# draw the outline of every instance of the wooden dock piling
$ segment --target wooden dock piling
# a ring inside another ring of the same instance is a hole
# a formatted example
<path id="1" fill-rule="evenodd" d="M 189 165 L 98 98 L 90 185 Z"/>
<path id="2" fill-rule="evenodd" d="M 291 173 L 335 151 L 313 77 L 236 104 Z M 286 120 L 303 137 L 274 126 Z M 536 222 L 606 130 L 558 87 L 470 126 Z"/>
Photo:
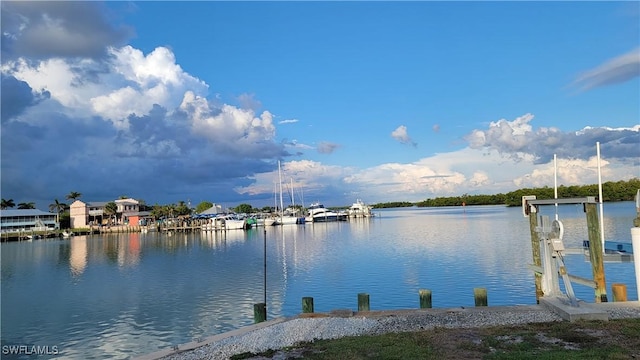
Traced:
<path id="1" fill-rule="evenodd" d="M 432 308 L 432 294 L 431 290 L 425 289 L 419 289 L 419 294 L 420 308 Z"/>
<path id="2" fill-rule="evenodd" d="M 358 311 L 370 311 L 369 296 L 369 294 L 365 293 L 359 293 L 358 296 Z"/>
<path id="3" fill-rule="evenodd" d="M 313 297 L 303 297 L 302 300 L 302 312 L 305 313 L 314 313 L 314 306 Z"/>
<path id="4" fill-rule="evenodd" d="M 532 253 L 533 261 L 533 265 L 540 267 L 542 267 L 541 254 L 540 240 L 537 233 L 538 221 L 537 210 L 534 206 L 530 208 L 529 220 L 531 240 Z M 544 296 L 542 288 L 542 274 L 538 272 L 534 272 L 535 280 L 535 287 L 536 303 L 540 304 L 539 303 L 540 298 Z"/>
<path id="5" fill-rule="evenodd" d="M 612 289 L 613 301 L 616 302 L 623 302 L 627 301 L 627 288 L 625 284 L 619 283 L 613 283 L 612 285 Z"/>
<path id="6" fill-rule="evenodd" d="M 596 203 L 586 203 L 585 207 L 587 222 L 589 245 L 589 254 L 592 267 L 593 279 L 596 285 L 595 290 L 595 303 L 608 302 L 607 296 L 604 268 L 604 253 L 601 238 L 600 227 L 598 219 L 598 213 Z"/>
<path id="7" fill-rule="evenodd" d="M 484 306 L 488 306 L 487 292 L 487 288 L 474 288 L 474 294 L 475 306 L 477 307 Z"/>
<path id="8" fill-rule="evenodd" d="M 254 304 L 254 323 L 258 323 L 266 321 L 267 317 L 266 304 L 264 303 L 256 303 L 258 304 Z"/>

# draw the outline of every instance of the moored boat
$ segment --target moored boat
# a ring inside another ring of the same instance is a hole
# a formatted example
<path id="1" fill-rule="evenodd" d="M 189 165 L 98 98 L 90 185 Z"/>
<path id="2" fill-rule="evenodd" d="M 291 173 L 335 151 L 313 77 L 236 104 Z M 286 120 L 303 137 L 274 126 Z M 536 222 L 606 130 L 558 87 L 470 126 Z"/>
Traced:
<path id="1" fill-rule="evenodd" d="M 248 229 L 252 226 L 247 222 L 247 219 L 243 218 L 242 219 L 235 214 L 219 214 L 209 219 L 203 224 L 201 226 L 202 231 L 232 230 Z"/>
<path id="2" fill-rule="evenodd" d="M 295 216 L 288 215 L 285 215 L 278 217 L 276 220 L 277 223 L 281 225 L 294 225 L 298 223 L 298 218 Z"/>
<path id="3" fill-rule="evenodd" d="M 372 207 L 365 204 L 362 200 L 358 199 L 347 211 L 349 217 L 353 218 L 368 217 L 373 216 L 372 209 Z"/>
<path id="4" fill-rule="evenodd" d="M 246 219 L 240 219 L 237 215 L 233 214 L 226 214 L 222 215 L 218 215 L 215 220 L 221 220 L 224 230 L 237 230 L 246 229 L 249 227 L 247 223 Z"/>
<path id="5" fill-rule="evenodd" d="M 287 208 L 281 215 L 276 218 L 276 224 L 281 225 L 286 225 L 305 224 L 305 216 L 300 216 L 297 214 L 301 211 L 297 208 Z"/>
<path id="6" fill-rule="evenodd" d="M 307 208 L 307 215 L 305 218 L 305 222 L 324 222 L 341 221 L 346 220 L 348 214 L 344 213 L 339 213 L 326 208 L 325 206 L 320 203 L 316 202 L 311 205 Z"/>
<path id="7" fill-rule="evenodd" d="M 278 169 L 280 188 L 280 208 L 281 210 L 279 216 L 277 216 L 275 220 L 274 225 L 286 225 L 305 224 L 305 217 L 296 215 L 301 211 L 295 207 L 294 201 L 295 195 L 293 189 L 293 179 L 291 179 L 291 185 L 290 194 L 292 202 L 292 206 L 284 210 L 283 198 L 282 175 L 281 165 L 278 161 Z M 276 207 L 277 209 L 277 202 Z"/>

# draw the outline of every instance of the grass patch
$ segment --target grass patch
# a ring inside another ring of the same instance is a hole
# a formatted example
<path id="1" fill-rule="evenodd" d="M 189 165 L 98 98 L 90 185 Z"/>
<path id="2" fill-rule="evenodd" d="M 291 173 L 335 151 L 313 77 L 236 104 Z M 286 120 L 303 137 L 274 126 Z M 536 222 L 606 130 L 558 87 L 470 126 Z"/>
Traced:
<path id="1" fill-rule="evenodd" d="M 420 333 L 404 333 L 400 334 L 390 333 L 390 334 L 371 336 L 354 336 L 331 340 L 321 340 L 305 345 L 309 350 L 305 355 L 305 359 L 342 359 L 346 360 L 365 359 L 415 359 L 435 356 L 437 354 L 431 344 L 425 336 Z"/>
<path id="2" fill-rule="evenodd" d="M 249 359 L 258 355 L 266 357 L 273 357 L 276 353 L 278 351 L 274 350 L 271 349 L 266 351 L 259 354 L 248 352 L 243 353 L 234 355 L 230 357 L 230 360 L 236 360 Z"/>
<path id="3" fill-rule="evenodd" d="M 438 328 L 424 331 L 365 336 L 348 337 L 332 340 L 318 340 L 314 342 L 301 344 L 289 349 L 258 354 L 269 359 L 277 353 L 284 354 L 282 358 L 329 359 L 343 359 L 347 360 L 364 359 L 484 359 L 492 360 L 521 359 L 559 359 L 640 359 L 640 319 L 622 319 L 623 320 L 538 323 L 534 324 L 464 329 Z M 235 357 L 232 359 L 243 359 L 250 358 L 256 354 L 248 357 Z"/>

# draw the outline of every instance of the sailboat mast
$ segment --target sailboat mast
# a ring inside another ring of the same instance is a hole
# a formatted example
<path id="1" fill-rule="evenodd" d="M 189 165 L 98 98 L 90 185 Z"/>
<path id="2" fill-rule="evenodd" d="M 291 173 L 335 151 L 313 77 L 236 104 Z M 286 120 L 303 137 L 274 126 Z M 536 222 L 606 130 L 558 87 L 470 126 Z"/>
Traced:
<path id="1" fill-rule="evenodd" d="M 291 195 L 292 207 L 296 206 L 295 205 L 294 192 L 293 184 L 293 180 L 291 177 Z"/>
<path id="2" fill-rule="evenodd" d="M 282 186 L 282 182 L 281 165 L 279 160 L 278 162 L 279 177 L 280 193 L 280 202 L 281 214 L 281 218 L 283 215 L 283 201 Z"/>
<path id="3" fill-rule="evenodd" d="M 274 210 L 277 210 L 277 185 L 275 181 L 274 182 L 274 193 L 273 191 L 274 197 Z"/>

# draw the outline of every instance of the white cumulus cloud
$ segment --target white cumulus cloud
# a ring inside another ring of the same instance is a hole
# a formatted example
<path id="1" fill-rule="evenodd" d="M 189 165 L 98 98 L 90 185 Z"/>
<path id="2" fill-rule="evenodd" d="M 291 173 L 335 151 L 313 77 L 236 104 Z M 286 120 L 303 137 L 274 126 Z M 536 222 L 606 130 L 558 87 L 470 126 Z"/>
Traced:
<path id="1" fill-rule="evenodd" d="M 32 65 L 23 59 L 9 62 L 2 67 L 3 73 L 25 82 L 33 89 L 49 91 L 52 99 L 60 103 L 68 114 L 75 116 L 97 116 L 110 120 L 116 128 L 123 130 L 129 127 L 128 116 L 144 116 L 156 105 L 172 110 L 179 106 L 184 93 L 188 91 L 203 95 L 209 90 L 205 83 L 183 71 L 175 62 L 175 58 L 172 52 L 165 48 L 158 48 L 146 56 L 141 51 L 128 46 L 119 49 L 111 48 L 109 60 L 104 62 L 91 59 L 69 59 L 55 58 L 39 61 Z"/>
<path id="2" fill-rule="evenodd" d="M 200 97 L 189 91 L 185 95 L 180 108 L 192 120 L 192 130 L 193 134 L 207 138 L 215 149 L 223 153 L 236 153 L 243 156 L 265 158 L 276 155 L 280 148 L 273 143 L 275 135 L 275 128 L 272 114 L 267 111 L 262 112 L 258 117 L 252 109 L 242 109 L 226 104 L 219 107 L 211 107 L 207 99 Z"/>
<path id="3" fill-rule="evenodd" d="M 392 130 L 391 137 L 393 138 L 401 143 L 406 144 L 410 144 L 414 146 L 418 145 L 417 144 L 413 142 L 407 131 L 407 127 L 403 125 L 401 125 L 393 131 Z"/>

